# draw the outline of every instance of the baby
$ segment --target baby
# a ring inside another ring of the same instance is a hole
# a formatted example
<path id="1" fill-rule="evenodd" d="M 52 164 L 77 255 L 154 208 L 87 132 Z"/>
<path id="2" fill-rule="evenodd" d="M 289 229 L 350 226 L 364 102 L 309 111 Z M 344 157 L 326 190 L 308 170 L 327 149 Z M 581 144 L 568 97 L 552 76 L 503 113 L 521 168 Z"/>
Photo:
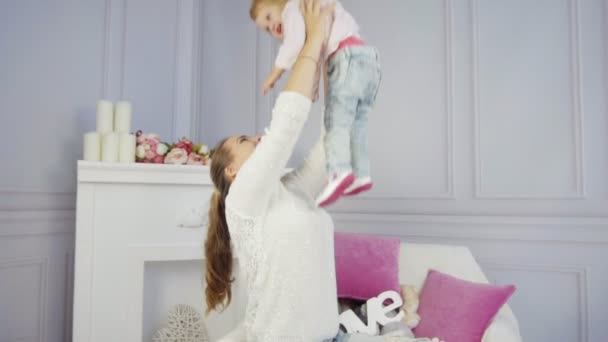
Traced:
<path id="1" fill-rule="evenodd" d="M 328 39 L 324 60 L 315 62 L 326 62 L 326 94 L 324 124 L 326 132 L 324 142 L 329 179 L 325 188 L 316 200 L 318 206 L 326 206 L 336 201 L 343 195 L 354 195 L 371 189 L 372 185 L 368 153 L 368 115 L 374 105 L 381 78 L 381 71 L 377 49 L 364 43 L 359 34 L 359 27 L 351 14 L 344 9 L 340 2 L 335 1 L 334 21 Z M 250 16 L 259 27 L 283 42 L 275 59 L 274 69 L 263 84 L 263 95 L 271 89 L 284 73 L 293 66 L 304 44 L 305 36 L 305 24 L 299 8 L 300 0 L 253 0 L 250 10 Z"/>

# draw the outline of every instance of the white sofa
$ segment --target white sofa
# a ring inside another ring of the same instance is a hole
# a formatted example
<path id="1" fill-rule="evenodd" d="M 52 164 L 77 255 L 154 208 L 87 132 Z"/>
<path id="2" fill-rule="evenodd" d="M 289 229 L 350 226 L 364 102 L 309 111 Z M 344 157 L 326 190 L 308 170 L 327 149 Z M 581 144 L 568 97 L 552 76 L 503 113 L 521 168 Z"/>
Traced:
<path id="1" fill-rule="evenodd" d="M 399 273 L 401 284 L 414 285 L 419 292 L 424 283 L 428 270 L 432 268 L 459 278 L 475 282 L 488 283 L 488 280 L 467 247 L 457 246 L 401 243 Z M 522 342 L 517 321 L 513 313 L 508 305 L 504 305 L 484 334 L 482 342 Z M 219 342 L 243 342 L 242 331 L 237 330 L 222 338 Z"/>
<path id="2" fill-rule="evenodd" d="M 400 280 L 402 284 L 414 285 L 419 290 L 421 289 L 429 269 L 432 268 L 459 278 L 475 282 L 488 283 L 488 280 L 468 248 L 459 246 L 416 244 L 402 243 L 400 254 Z M 517 320 L 509 306 L 504 305 L 485 333 L 482 342 L 522 342 Z"/>

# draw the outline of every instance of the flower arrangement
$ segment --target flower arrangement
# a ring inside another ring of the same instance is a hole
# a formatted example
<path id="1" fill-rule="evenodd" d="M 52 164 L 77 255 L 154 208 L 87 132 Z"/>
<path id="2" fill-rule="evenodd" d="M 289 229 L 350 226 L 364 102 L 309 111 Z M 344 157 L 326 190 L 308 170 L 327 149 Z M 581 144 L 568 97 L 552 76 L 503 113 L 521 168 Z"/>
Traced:
<path id="1" fill-rule="evenodd" d="M 156 134 L 146 134 L 139 130 L 136 134 L 136 161 L 142 163 L 200 165 L 208 165 L 211 161 L 211 152 L 207 146 L 203 144 L 195 144 L 186 137 L 181 138 L 178 142 L 171 144 L 161 141 L 160 137 Z"/>

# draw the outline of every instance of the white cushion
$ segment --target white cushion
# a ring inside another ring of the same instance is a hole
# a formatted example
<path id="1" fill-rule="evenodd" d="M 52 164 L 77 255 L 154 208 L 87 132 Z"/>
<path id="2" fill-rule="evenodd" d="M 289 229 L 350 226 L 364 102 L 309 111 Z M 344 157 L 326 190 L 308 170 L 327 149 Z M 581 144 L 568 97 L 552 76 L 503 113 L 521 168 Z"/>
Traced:
<path id="1" fill-rule="evenodd" d="M 481 283 L 489 282 L 468 248 L 460 246 L 418 244 L 402 243 L 400 253 L 400 282 L 403 284 L 414 285 L 419 292 L 423 285 L 429 268 L 466 280 Z M 505 304 L 499 312 L 490 326 L 485 332 L 482 342 L 522 342 L 517 320 L 509 306 Z"/>

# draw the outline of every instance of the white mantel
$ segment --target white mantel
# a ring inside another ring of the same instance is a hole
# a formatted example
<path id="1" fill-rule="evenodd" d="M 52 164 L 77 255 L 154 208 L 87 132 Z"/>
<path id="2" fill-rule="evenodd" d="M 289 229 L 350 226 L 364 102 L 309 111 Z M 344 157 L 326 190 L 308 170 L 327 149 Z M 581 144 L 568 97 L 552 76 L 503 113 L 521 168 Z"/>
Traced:
<path id="1" fill-rule="evenodd" d="M 93 183 L 114 183 L 147 184 L 184 185 L 194 185 L 211 186 L 212 182 L 209 176 L 209 166 L 191 165 L 155 164 L 133 163 L 109 163 L 82 161 L 78 161 L 78 184 Z"/>
<path id="2" fill-rule="evenodd" d="M 166 316 L 166 312 L 149 312 L 185 301 L 204 312 L 202 245 L 206 232 L 205 220 L 211 189 L 208 166 L 141 164 L 116 164 L 78 161 L 78 175 L 73 340 L 81 342 L 136 341 L 146 340 L 158 327 L 158 321 Z M 229 330 L 239 318 L 241 294 L 237 289 L 231 307 L 221 315 L 210 315 L 207 324 L 212 340 Z M 186 278 L 195 278 L 201 281 L 180 282 L 175 272 L 187 272 Z M 181 302 L 172 303 L 173 297 L 180 298 Z M 162 289 L 163 285 L 178 289 Z"/>

